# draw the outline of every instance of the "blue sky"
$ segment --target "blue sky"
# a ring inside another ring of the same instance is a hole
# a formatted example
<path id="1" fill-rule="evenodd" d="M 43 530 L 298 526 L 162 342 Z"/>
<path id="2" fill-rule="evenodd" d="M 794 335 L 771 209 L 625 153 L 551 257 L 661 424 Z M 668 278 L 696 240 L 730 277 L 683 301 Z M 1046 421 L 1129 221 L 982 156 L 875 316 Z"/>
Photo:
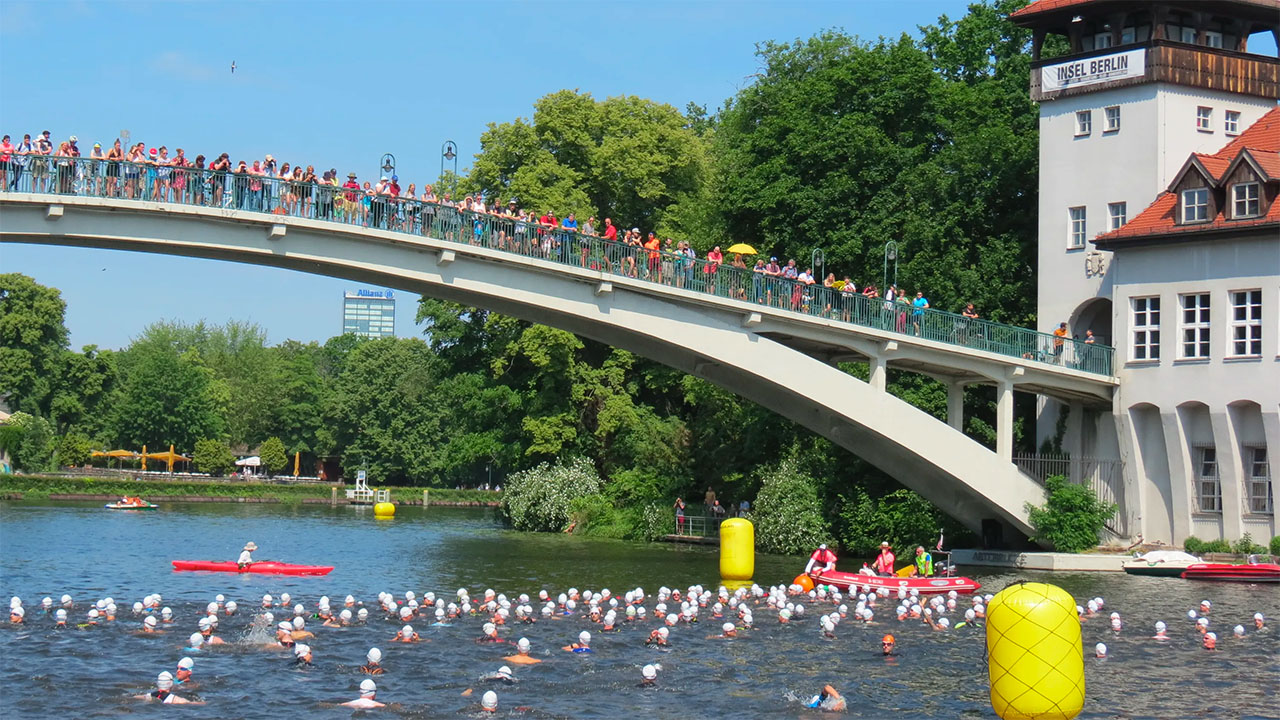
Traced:
<path id="1" fill-rule="evenodd" d="M 0 8 L 0 130 L 13 135 L 50 129 L 56 140 L 75 133 L 86 151 L 96 140 L 106 145 L 126 129 L 134 142 L 185 147 L 189 156 L 229 152 L 233 158 L 259 158 L 268 152 L 280 160 L 372 175 L 383 152 L 394 152 L 402 182 L 432 180 L 439 171 L 441 142 L 456 140 L 465 166 L 487 124 L 529 115 L 536 98 L 566 87 L 602 97 L 633 94 L 682 107 L 691 100 L 715 109 L 756 73 L 755 43 L 768 40 L 787 41 L 833 27 L 867 38 L 910 32 L 945 13 L 957 18 L 965 12 L 966 2 L 927 0 L 844 0 L 837 2 L 775 2 L 732 0 L 673 2 L 429 2 L 399 3 L 305 2 L 131 3 L 6 1 Z M 341 331 L 341 293 L 356 283 L 253 266 L 134 253 L 2 244 L 0 272 L 22 272 L 63 291 L 73 346 L 123 347 L 149 323 L 161 318 L 254 321 L 266 328 L 271 342 L 323 340 Z M 414 334 L 415 297 L 397 292 L 397 333 Z"/>

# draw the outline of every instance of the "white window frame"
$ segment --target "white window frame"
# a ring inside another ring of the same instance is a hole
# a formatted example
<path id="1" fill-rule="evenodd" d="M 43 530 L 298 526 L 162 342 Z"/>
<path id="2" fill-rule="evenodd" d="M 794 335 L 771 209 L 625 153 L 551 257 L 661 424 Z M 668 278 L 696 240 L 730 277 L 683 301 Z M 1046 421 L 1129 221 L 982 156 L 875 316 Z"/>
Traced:
<path id="1" fill-rule="evenodd" d="M 1087 211 L 1086 206 L 1076 206 L 1068 208 L 1068 249 L 1083 249 L 1087 240 Z"/>
<path id="2" fill-rule="evenodd" d="M 1188 360 L 1204 360 L 1210 358 L 1211 348 L 1211 294 L 1207 292 L 1179 294 L 1179 359 Z"/>
<path id="3" fill-rule="evenodd" d="M 1109 30 L 1103 32 L 1095 33 L 1093 36 L 1093 41 L 1094 49 L 1104 49 L 1112 47 L 1112 34 Z"/>
<path id="4" fill-rule="evenodd" d="M 1209 106 L 1198 106 L 1196 109 L 1196 129 L 1201 132 L 1213 132 L 1212 120 L 1213 114 L 1213 108 Z"/>
<path id="5" fill-rule="evenodd" d="M 1198 223 L 1208 221 L 1209 188 L 1202 187 L 1183 190 L 1180 195 L 1181 215 L 1182 224 Z M 1198 202 L 1188 202 L 1194 199 Z"/>
<path id="6" fill-rule="evenodd" d="M 1260 183 L 1253 181 L 1232 184 L 1232 219 L 1258 217 L 1261 213 L 1261 200 Z"/>
<path id="7" fill-rule="evenodd" d="M 1221 490 L 1221 482 L 1218 461 L 1216 457 L 1216 448 L 1209 446 L 1195 447 L 1196 477 L 1196 489 L 1197 511 L 1201 513 L 1222 513 Z"/>
<path id="8" fill-rule="evenodd" d="M 1241 111 L 1227 110 L 1224 113 L 1224 130 L 1225 134 L 1233 136 L 1239 134 L 1239 124 L 1241 117 Z"/>
<path id="9" fill-rule="evenodd" d="M 1228 337 L 1227 357 L 1262 357 L 1262 289 L 1255 289 L 1233 290 L 1229 292 L 1231 315 L 1231 331 Z"/>
<path id="10" fill-rule="evenodd" d="M 1274 514 L 1274 504 L 1269 464 L 1265 447 L 1248 447 L 1244 448 L 1243 457 L 1246 464 L 1246 481 L 1248 485 L 1246 495 L 1249 505 L 1249 512 L 1255 514 Z"/>
<path id="11" fill-rule="evenodd" d="M 1207 31 L 1204 32 L 1204 46 L 1218 49 L 1222 49 L 1224 47 L 1223 40 L 1223 33 L 1218 31 Z"/>
<path id="12" fill-rule="evenodd" d="M 1092 110 L 1083 110 L 1075 112 L 1075 137 L 1090 136 L 1092 129 Z"/>
<path id="13" fill-rule="evenodd" d="M 1115 230 L 1124 226 L 1127 222 L 1127 202 L 1123 202 L 1108 203 L 1108 226 L 1109 230 Z"/>
<path id="14" fill-rule="evenodd" d="M 1104 108 L 1104 133 L 1114 133 L 1119 131 L 1121 126 L 1121 110 L 1119 105 L 1114 106 L 1109 106 Z"/>
<path id="15" fill-rule="evenodd" d="M 1121 44 L 1126 45 L 1135 42 L 1136 38 L 1136 28 L 1133 26 L 1128 26 L 1123 28 L 1122 27 L 1121 38 Z"/>
<path id="16" fill-rule="evenodd" d="M 1196 31 L 1194 27 L 1188 26 L 1179 26 L 1180 36 L 1180 41 L 1189 44 L 1195 44 L 1196 40 Z"/>
<path id="17" fill-rule="evenodd" d="M 1160 296 L 1139 296 L 1130 298 L 1131 336 L 1131 360 L 1138 362 L 1156 362 L 1160 361 L 1161 319 L 1161 307 Z"/>

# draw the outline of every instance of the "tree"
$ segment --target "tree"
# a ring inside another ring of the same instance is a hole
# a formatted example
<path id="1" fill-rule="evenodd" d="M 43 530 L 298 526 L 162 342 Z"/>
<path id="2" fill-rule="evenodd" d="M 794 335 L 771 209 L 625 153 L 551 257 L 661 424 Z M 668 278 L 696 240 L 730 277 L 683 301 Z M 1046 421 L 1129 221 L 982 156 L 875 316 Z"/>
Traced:
<path id="1" fill-rule="evenodd" d="M 100 352 L 95 345 L 87 345 L 78 353 L 65 349 L 60 355 L 60 365 L 50 405 L 50 416 L 59 432 L 66 433 L 72 426 L 87 431 L 90 436 L 103 434 L 109 415 L 107 399 L 111 394 L 118 377 L 115 361 L 115 353 L 109 350 Z"/>
<path id="2" fill-rule="evenodd" d="M 50 424 L 42 417 L 19 411 L 11 416 L 8 424 L 22 430 L 11 453 L 15 467 L 29 473 L 47 472 L 53 469 L 55 441 Z"/>
<path id="3" fill-rule="evenodd" d="M 179 354 L 177 347 L 143 343 L 134 343 L 124 354 L 124 381 L 112 400 L 114 437 L 122 446 L 138 448 L 145 444 L 154 447 L 173 445 L 179 448 L 192 448 L 197 439 L 225 437 L 226 424 L 224 417 L 228 393 L 226 387 L 203 362 L 197 350 L 189 349 Z"/>
<path id="4" fill-rule="evenodd" d="M 277 437 L 273 436 L 261 444 L 259 455 L 262 465 L 266 467 L 270 474 L 274 475 L 279 473 L 288 463 L 289 459 L 282 441 Z"/>
<path id="5" fill-rule="evenodd" d="M 62 353 L 68 345 L 68 333 L 64 323 L 66 305 L 58 289 L 41 286 L 28 276 L 14 273 L 0 274 L 0 393 L 8 393 L 7 403 L 11 409 L 37 415 L 48 415 L 50 400 L 58 377 Z"/>
<path id="6" fill-rule="evenodd" d="M 1045 483 L 1048 499 L 1044 506 L 1036 507 L 1028 503 L 1026 507 L 1030 522 L 1035 531 L 1034 540 L 1047 543 L 1060 552 L 1081 552 L 1095 547 L 1098 543 L 1100 534 L 1108 521 L 1114 516 L 1117 506 L 1100 501 L 1089 486 L 1070 483 L 1065 476 L 1055 475 L 1047 478 Z"/>
<path id="7" fill-rule="evenodd" d="M 56 452 L 57 464 L 63 466 L 78 466 L 86 464 L 92 456 L 92 444 L 88 437 L 78 433 L 66 433 L 58 439 Z"/>
<path id="8" fill-rule="evenodd" d="M 782 554 L 799 554 L 808 552 L 827 540 L 827 530 L 823 517 L 814 481 L 800 471 L 795 460 L 788 459 L 761 472 L 761 488 L 752 509 L 752 515 L 758 547 L 766 552 Z"/>
<path id="9" fill-rule="evenodd" d="M 549 532 L 560 532 L 569 522 L 571 506 L 578 499 L 593 495 L 599 491 L 601 482 L 593 463 L 580 457 L 554 463 L 543 463 L 534 468 L 513 474 L 508 477 L 502 500 L 501 511 L 517 530 Z"/>
<path id="10" fill-rule="evenodd" d="M 225 442 L 215 439 L 203 439 L 196 441 L 192 459 L 198 471 L 215 476 L 222 476 L 235 468 L 235 458 L 230 449 Z"/>

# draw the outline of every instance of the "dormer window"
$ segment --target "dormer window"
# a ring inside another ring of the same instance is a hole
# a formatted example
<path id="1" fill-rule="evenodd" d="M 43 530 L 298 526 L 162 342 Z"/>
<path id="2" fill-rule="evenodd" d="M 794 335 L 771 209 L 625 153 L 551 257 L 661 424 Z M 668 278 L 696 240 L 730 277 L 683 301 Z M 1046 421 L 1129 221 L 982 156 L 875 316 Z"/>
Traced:
<path id="1" fill-rule="evenodd" d="M 1248 218 L 1260 215 L 1260 184 L 1256 182 L 1249 182 L 1245 183 L 1238 183 L 1232 186 L 1233 211 L 1232 215 L 1233 219 Z"/>
<path id="2" fill-rule="evenodd" d="M 1208 221 L 1208 208 L 1209 192 L 1207 188 L 1195 188 L 1182 191 L 1181 195 L 1182 207 L 1182 224 L 1191 223 Z"/>

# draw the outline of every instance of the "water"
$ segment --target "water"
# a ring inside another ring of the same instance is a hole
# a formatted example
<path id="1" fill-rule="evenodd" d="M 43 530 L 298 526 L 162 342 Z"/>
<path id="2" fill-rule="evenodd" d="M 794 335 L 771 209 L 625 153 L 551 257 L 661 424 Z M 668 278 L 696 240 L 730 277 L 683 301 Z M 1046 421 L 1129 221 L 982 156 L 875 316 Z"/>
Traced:
<path id="1" fill-rule="evenodd" d="M 529 637 L 541 665 L 515 668 L 519 684 L 493 687 L 477 679 L 500 666 L 512 647 L 475 644 L 482 620 L 471 617 L 444 629 L 413 622 L 427 642 L 411 646 L 387 643 L 399 626 L 373 611 L 368 626 L 332 629 L 309 622 L 316 667 L 296 671 L 289 655 L 240 642 L 262 594 L 288 592 L 311 609 L 322 593 L 339 605 L 348 592 L 372 606 L 379 591 L 451 594 L 462 586 L 478 597 L 486 587 L 509 594 L 609 587 L 618 595 L 628 588 L 719 584 L 715 551 L 508 532 L 495 525 L 487 510 L 401 508 L 393 521 L 377 521 L 366 508 L 164 504 L 150 513 L 104 511 L 99 504 L 0 503 L 0 593 L 22 596 L 28 608 L 28 626 L 0 628 L 0 653 L 5 669 L 0 705 L 4 717 L 116 717 L 170 712 L 130 698 L 149 689 L 160 670 L 173 670 L 202 607 L 220 592 L 242 605 L 238 616 L 222 619 L 218 633 L 232 644 L 196 655 L 197 687 L 177 692 L 209 703 L 185 709 L 184 718 L 351 717 L 353 710 L 328 705 L 356 697 L 365 651 L 375 645 L 383 649 L 388 673 L 377 678 L 380 700 L 395 704 L 389 712 L 408 717 L 475 717 L 485 688 L 499 693 L 501 716 L 605 718 L 819 717 L 787 697 L 809 697 L 825 682 L 842 689 L 852 717 L 994 717 L 987 700 L 984 637 L 979 629 L 933 632 L 921 623 L 898 623 L 883 606 L 871 627 L 846 619 L 831 642 L 820 640 L 815 619 L 780 627 L 764 608 L 755 613 L 759 629 L 733 640 L 713 639 L 720 620 L 675 628 L 669 653 L 644 648 L 643 641 L 654 621 L 610 635 L 577 617 L 504 629 L 504 638 Z M 1280 628 L 1280 589 L 1113 575 L 1022 573 L 969 573 L 993 593 L 1018 577 L 1056 583 L 1081 599 L 1102 595 L 1127 625 L 1117 636 L 1102 616 L 1084 624 L 1085 646 L 1106 641 L 1112 656 L 1103 662 L 1088 656 L 1086 718 L 1279 717 L 1280 631 L 1254 633 L 1248 617 L 1259 610 Z M 329 576 L 317 578 L 171 572 L 170 559 L 232 559 L 249 539 L 260 545 L 256 558 L 337 566 Z M 37 609 L 41 596 L 73 595 L 79 620 L 97 598 L 112 595 L 122 610 L 115 624 L 94 629 L 55 631 Z M 165 636 L 139 636 L 128 606 L 150 592 L 161 592 L 178 620 Z M 1206 598 L 1213 602 L 1212 624 L 1220 639 L 1217 653 L 1203 651 L 1185 612 Z M 797 559 L 759 556 L 755 578 L 763 584 L 784 582 L 797 573 Z M 577 656 L 559 651 L 584 628 L 593 631 L 595 653 Z M 662 663 L 657 690 L 638 688 L 641 666 Z M 898 637 L 900 655 L 888 660 L 879 655 L 878 640 L 887 631 Z M 1149 640 L 1155 620 L 1170 623 L 1170 643 Z M 1230 636 L 1237 622 L 1251 630 L 1242 641 Z"/>

